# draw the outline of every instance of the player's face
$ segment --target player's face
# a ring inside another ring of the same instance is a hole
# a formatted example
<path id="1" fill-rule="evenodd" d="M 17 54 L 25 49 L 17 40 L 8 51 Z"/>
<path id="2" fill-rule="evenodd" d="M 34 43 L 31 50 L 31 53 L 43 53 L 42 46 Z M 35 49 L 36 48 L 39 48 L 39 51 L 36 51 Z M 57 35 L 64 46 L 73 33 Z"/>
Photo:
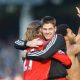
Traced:
<path id="1" fill-rule="evenodd" d="M 70 42 L 73 43 L 75 42 L 75 35 L 72 30 L 68 28 L 67 31 L 68 32 L 67 35 Z"/>
<path id="2" fill-rule="evenodd" d="M 48 24 L 44 24 L 41 29 L 41 31 L 45 39 L 47 40 L 51 39 L 54 35 L 56 30 L 56 28 L 53 24 L 49 23 Z"/>

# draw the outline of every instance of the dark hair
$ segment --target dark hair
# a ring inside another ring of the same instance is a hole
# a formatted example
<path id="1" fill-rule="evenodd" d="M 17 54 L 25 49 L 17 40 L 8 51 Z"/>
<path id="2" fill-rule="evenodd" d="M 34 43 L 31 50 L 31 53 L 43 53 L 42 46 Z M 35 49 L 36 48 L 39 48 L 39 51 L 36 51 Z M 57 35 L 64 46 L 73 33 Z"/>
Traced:
<path id="1" fill-rule="evenodd" d="M 48 16 L 46 16 L 42 18 L 41 21 L 41 22 L 43 26 L 46 22 L 46 24 L 50 23 L 54 25 L 55 27 L 56 25 L 56 19 L 54 17 Z"/>
<path id="2" fill-rule="evenodd" d="M 58 25 L 56 33 L 59 34 L 63 35 L 64 36 L 68 35 L 67 34 L 67 28 L 68 28 L 70 27 L 66 24 L 62 24 Z"/>

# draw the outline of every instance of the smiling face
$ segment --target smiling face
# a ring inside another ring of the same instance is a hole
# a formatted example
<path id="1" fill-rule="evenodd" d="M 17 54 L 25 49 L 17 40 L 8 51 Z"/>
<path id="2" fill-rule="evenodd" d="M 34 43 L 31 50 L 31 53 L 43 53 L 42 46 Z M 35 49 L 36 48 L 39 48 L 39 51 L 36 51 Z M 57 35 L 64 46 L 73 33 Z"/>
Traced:
<path id="1" fill-rule="evenodd" d="M 56 27 L 52 24 L 50 23 L 46 23 L 42 26 L 41 31 L 45 39 L 47 40 L 51 39 L 54 35 L 56 31 Z"/>

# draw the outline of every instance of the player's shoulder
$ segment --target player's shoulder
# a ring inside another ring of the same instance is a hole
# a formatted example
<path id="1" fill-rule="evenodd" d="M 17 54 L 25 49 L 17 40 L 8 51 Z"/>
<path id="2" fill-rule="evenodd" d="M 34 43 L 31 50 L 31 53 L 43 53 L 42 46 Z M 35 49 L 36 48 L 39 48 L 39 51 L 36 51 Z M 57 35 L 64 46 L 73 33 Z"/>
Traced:
<path id="1" fill-rule="evenodd" d="M 60 34 L 57 34 L 57 38 L 60 40 L 66 40 L 63 38 L 65 37 Z"/>
<path id="2" fill-rule="evenodd" d="M 62 36 L 64 35 L 58 34 L 56 35 L 59 37 L 65 38 Z"/>

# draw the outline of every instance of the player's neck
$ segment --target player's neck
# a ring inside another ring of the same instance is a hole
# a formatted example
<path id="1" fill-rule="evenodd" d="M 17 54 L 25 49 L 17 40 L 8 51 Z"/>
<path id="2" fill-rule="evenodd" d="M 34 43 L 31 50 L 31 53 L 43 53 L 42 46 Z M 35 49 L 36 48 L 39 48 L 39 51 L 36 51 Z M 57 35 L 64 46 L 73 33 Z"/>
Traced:
<path id="1" fill-rule="evenodd" d="M 64 37 L 66 42 L 66 46 L 68 49 L 71 45 L 71 44 L 68 38 L 66 37 Z"/>

